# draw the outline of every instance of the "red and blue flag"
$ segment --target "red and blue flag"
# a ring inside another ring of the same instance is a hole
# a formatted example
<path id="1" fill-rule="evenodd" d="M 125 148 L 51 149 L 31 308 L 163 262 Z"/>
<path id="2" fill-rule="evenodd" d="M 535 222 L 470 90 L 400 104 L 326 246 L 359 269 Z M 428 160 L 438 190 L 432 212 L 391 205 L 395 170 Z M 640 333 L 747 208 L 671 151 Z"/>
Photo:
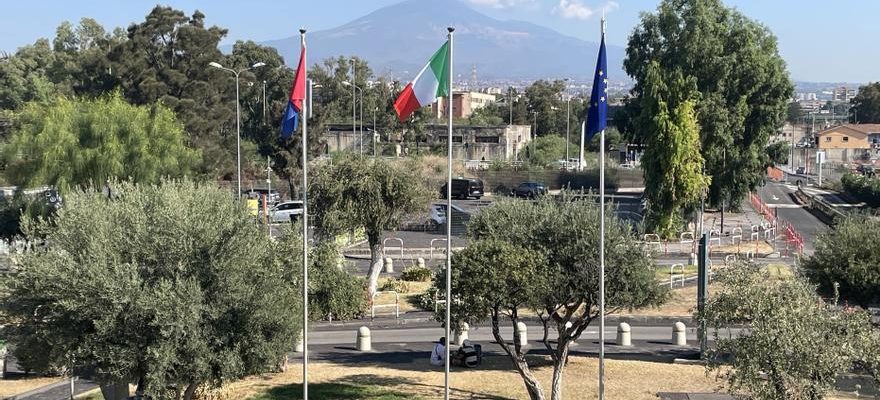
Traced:
<path id="1" fill-rule="evenodd" d="M 304 44 L 301 50 L 301 54 L 298 66 L 296 70 L 292 88 L 291 87 L 290 96 L 282 122 L 281 131 L 281 137 L 287 139 L 296 131 L 299 121 L 303 113 L 303 107 L 306 91 L 306 81 L 305 77 L 306 71 L 305 69 L 306 51 Z"/>

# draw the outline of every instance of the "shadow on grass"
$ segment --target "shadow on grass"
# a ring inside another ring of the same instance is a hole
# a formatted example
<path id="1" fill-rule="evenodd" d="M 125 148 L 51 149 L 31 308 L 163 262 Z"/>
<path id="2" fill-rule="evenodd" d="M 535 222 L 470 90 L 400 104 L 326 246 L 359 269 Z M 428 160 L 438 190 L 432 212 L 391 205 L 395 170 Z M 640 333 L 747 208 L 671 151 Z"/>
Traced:
<path id="1" fill-rule="evenodd" d="M 387 385 L 403 385 L 411 387 L 418 387 L 430 389 L 441 395 L 444 387 L 441 385 L 434 385 L 426 384 L 416 380 L 405 378 L 390 377 L 371 374 L 360 374 L 345 377 L 334 382 L 347 384 L 351 383 L 365 386 L 370 385 L 386 386 Z M 465 394 L 468 399 L 479 400 L 511 400 L 510 398 L 475 392 L 453 387 L 452 392 L 459 396 Z M 418 398 L 417 396 L 411 398 Z"/>
<path id="2" fill-rule="evenodd" d="M 309 399 L 352 400 L 358 399 L 371 400 L 419 400 L 421 399 L 412 395 L 384 388 L 379 384 L 368 385 L 339 382 L 313 383 L 309 385 Z M 290 384 L 271 388 L 262 393 L 249 398 L 253 400 L 290 400 L 303 399 L 303 391 L 302 384 Z"/>

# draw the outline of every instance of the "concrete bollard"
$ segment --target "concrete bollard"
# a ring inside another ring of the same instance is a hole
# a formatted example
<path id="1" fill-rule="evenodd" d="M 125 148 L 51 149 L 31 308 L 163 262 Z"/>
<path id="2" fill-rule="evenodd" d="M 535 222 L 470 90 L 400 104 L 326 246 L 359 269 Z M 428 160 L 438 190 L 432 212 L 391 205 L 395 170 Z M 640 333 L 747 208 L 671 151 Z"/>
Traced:
<path id="1" fill-rule="evenodd" d="M 618 326 L 617 331 L 616 345 L 620 346 L 632 346 L 631 339 L 631 326 L 625 322 L 621 322 Z"/>
<path id="2" fill-rule="evenodd" d="M 425 262 L 424 258 L 420 257 L 418 258 L 417 259 L 417 267 L 421 268 L 425 268 Z"/>
<path id="3" fill-rule="evenodd" d="M 294 352 L 300 353 L 304 352 L 303 335 L 304 337 L 303 331 L 301 330 L 295 342 L 295 345 Z"/>
<path id="4" fill-rule="evenodd" d="M 371 333 L 369 328 L 365 326 L 358 328 L 356 349 L 359 351 L 371 351 Z"/>
<path id="5" fill-rule="evenodd" d="M 516 326 L 516 331 L 514 337 L 516 343 L 521 346 L 525 346 L 528 344 L 527 335 L 527 326 L 522 322 L 518 322 Z"/>
<path id="6" fill-rule="evenodd" d="M 469 340 L 469 324 L 464 321 L 456 332 L 455 345 L 462 346 L 464 340 Z"/>
<path id="7" fill-rule="evenodd" d="M 687 346 L 686 332 L 686 328 L 685 324 L 679 321 L 679 322 L 674 323 L 672 331 L 672 341 L 673 345 L 680 346 Z"/>
<path id="8" fill-rule="evenodd" d="M 394 271 L 393 264 L 393 260 L 389 257 L 388 257 L 384 259 L 384 272 L 387 273 L 393 273 Z"/>

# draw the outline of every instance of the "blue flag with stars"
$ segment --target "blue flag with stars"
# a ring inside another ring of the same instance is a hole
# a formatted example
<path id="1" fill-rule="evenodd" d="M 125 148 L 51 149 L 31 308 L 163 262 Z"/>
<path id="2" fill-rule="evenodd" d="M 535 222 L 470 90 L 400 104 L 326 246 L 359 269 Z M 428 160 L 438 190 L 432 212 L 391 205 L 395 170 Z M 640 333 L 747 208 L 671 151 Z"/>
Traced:
<path id="1" fill-rule="evenodd" d="M 592 139 L 594 135 L 604 130 L 607 125 L 607 89 L 608 85 L 607 72 L 607 62 L 605 42 L 605 38 L 603 33 L 598 56 L 587 117 L 586 136 L 587 143 Z"/>

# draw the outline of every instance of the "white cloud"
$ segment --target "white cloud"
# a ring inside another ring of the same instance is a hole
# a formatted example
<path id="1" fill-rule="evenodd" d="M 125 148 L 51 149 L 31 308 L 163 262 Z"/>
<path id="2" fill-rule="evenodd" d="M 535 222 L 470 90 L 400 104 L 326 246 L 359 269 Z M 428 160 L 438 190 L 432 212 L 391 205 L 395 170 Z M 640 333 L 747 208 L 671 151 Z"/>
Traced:
<path id="1" fill-rule="evenodd" d="M 618 8 L 619 4 L 615 1 L 608 1 L 600 7 L 596 7 L 592 8 L 583 4 L 580 0 L 559 0 L 559 4 L 554 8 L 554 12 L 567 19 L 573 19 L 586 20 L 603 11 L 608 13 Z M 489 0 L 477 0 L 480 1 L 491 1 Z"/>
<path id="2" fill-rule="evenodd" d="M 537 0 L 468 0 L 468 2 L 476 6 L 484 7 L 488 7 L 500 9 L 509 8 L 517 6 L 527 5 L 535 2 Z"/>

